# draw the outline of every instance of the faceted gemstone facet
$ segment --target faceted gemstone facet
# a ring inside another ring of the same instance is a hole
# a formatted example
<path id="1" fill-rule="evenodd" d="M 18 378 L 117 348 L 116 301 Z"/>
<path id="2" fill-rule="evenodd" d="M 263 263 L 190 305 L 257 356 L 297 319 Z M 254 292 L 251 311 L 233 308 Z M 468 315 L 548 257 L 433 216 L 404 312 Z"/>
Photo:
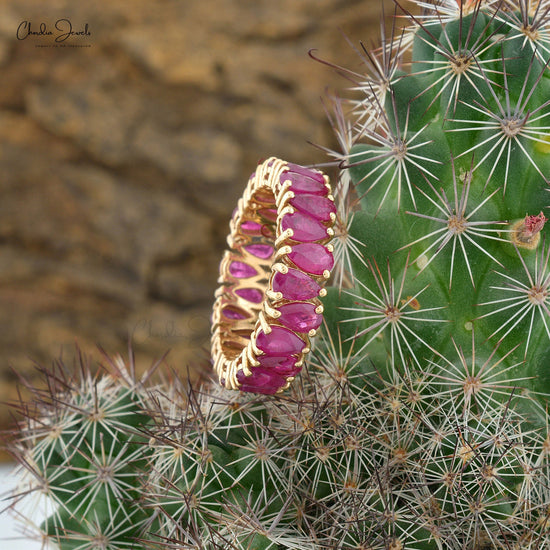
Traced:
<path id="1" fill-rule="evenodd" d="M 243 262 L 237 261 L 233 261 L 229 266 L 229 271 L 231 275 L 237 278 L 248 278 L 257 275 L 257 271 L 251 266 Z"/>
<path id="2" fill-rule="evenodd" d="M 240 288 L 235 290 L 235 294 L 241 297 L 250 302 L 255 303 L 260 303 L 263 299 L 263 293 L 259 290 L 255 288 Z"/>
<path id="3" fill-rule="evenodd" d="M 266 244 L 256 243 L 258 244 L 252 244 L 245 247 L 245 250 L 249 253 L 259 258 L 263 259 L 267 259 L 271 257 L 274 251 L 273 246 Z"/>
<path id="4" fill-rule="evenodd" d="M 315 195 L 301 194 L 302 195 L 297 195 L 289 201 L 290 205 L 291 205 L 298 210 L 305 213 L 318 220 L 326 222 L 327 221 L 331 221 L 331 213 L 336 214 L 336 204 L 328 198 Z"/>
<path id="5" fill-rule="evenodd" d="M 266 334 L 262 331 L 259 331 L 256 341 L 257 347 L 269 356 L 281 356 L 286 355 L 299 354 L 306 346 L 305 342 L 295 334 L 286 328 L 272 325 L 270 334 Z"/>
<path id="6" fill-rule="evenodd" d="M 287 214 L 283 217 L 281 226 L 283 230 L 292 229 L 293 233 L 293 239 L 302 242 L 312 242 L 328 238 L 327 228 L 320 222 L 305 214 L 298 212 L 290 214 Z"/>
<path id="7" fill-rule="evenodd" d="M 313 179 L 304 175 L 290 172 L 283 172 L 280 177 L 280 182 L 282 185 L 285 181 L 290 180 L 291 184 L 290 188 L 293 192 L 297 193 L 314 194 L 312 195 L 326 196 L 328 193 L 328 189 L 324 182 L 321 182 L 317 179 Z"/>
<path id="8" fill-rule="evenodd" d="M 296 302 L 292 303 L 286 304 L 278 308 L 281 315 L 278 319 L 280 323 L 294 331 L 299 332 L 306 333 L 313 329 L 317 329 L 322 322 L 324 316 L 315 312 L 316 304 Z"/>
<path id="9" fill-rule="evenodd" d="M 299 268 L 308 273 L 316 275 L 322 275 L 325 270 L 330 271 L 334 264 L 334 259 L 332 253 L 322 245 L 315 243 L 302 243 L 292 246 L 292 251 L 288 254 L 288 258 Z"/>
<path id="10" fill-rule="evenodd" d="M 276 272 L 273 278 L 272 287 L 275 292 L 281 292 L 284 298 L 290 300 L 305 300 L 314 298 L 318 296 L 321 289 L 320 285 L 310 277 L 298 269 L 289 268 L 286 274 Z"/>

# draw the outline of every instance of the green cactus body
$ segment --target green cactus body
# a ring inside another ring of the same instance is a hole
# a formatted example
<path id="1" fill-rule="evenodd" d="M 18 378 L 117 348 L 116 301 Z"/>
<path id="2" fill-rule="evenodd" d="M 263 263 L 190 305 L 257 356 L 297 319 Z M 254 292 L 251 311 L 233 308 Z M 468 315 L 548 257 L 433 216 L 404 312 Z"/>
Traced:
<path id="1" fill-rule="evenodd" d="M 147 413 L 147 395 L 118 377 L 104 376 L 100 378 L 92 376 L 83 361 L 80 368 L 85 373 L 80 381 L 70 378 L 62 368 L 49 375 L 50 398 L 39 397 L 41 416 L 23 428 L 24 438 L 13 450 L 26 471 L 15 496 L 16 501 L 29 499 L 35 503 L 29 509 L 41 506 L 52 513 L 35 526 L 38 532 L 61 550 L 75 550 L 81 548 L 143 548 L 136 540 L 148 527 L 150 513 L 142 505 L 140 489 L 149 459 L 143 431 L 152 420 Z"/>
<path id="2" fill-rule="evenodd" d="M 365 259 L 355 262 L 358 302 L 353 314 L 346 310 L 343 321 L 358 323 L 364 333 L 380 335 L 389 352 L 390 369 L 407 358 L 418 364 L 425 359 L 450 358 L 456 345 L 469 355 L 474 331 L 478 355 L 492 356 L 504 379 L 541 394 L 543 403 L 550 389 L 546 366 L 550 349 L 548 297 L 548 246 L 543 214 L 548 202 L 548 149 L 550 113 L 548 15 L 537 21 L 540 27 L 535 40 L 519 25 L 520 13 L 504 9 L 470 6 L 471 13 L 446 21 L 433 15 L 414 35 L 410 73 L 394 75 L 384 96 L 369 96 L 374 108 L 380 109 L 379 117 L 368 127 L 358 129 L 358 143 L 349 152 L 350 173 L 361 201 L 361 213 L 349 231 L 365 244 Z M 376 290 L 390 285 L 393 279 L 395 297 Z"/>
<path id="3" fill-rule="evenodd" d="M 337 101 L 332 118 L 343 152 L 331 152 L 341 166 L 335 191 L 339 212 L 333 283 L 324 301 L 325 323 L 315 339 L 307 366 L 286 393 L 273 396 L 249 396 L 210 385 L 197 392 L 176 381 L 152 388 L 137 382 L 116 362 L 116 375 L 52 388 L 53 400 L 39 399 L 38 416 L 29 422 L 32 436 L 15 443 L 15 452 L 27 472 L 23 489 L 45 496 L 54 506 L 48 518 L 35 529 L 62 550 L 172 548 L 211 550 L 427 550 L 550 549 L 550 441 L 547 406 L 550 392 L 550 240 L 546 223 L 550 170 L 550 5 L 547 1 L 467 2 L 461 6 L 449 0 L 432 5 L 422 3 L 423 15 L 409 17 L 410 28 L 364 58 L 368 73 L 354 89 L 363 95 L 348 102 Z M 14 495 L 15 509 L 24 493 Z"/>
<path id="4" fill-rule="evenodd" d="M 413 32 L 410 70 L 394 70 L 396 63 L 389 63 L 385 74 L 372 74 L 362 88 L 365 94 L 353 109 L 353 144 L 344 155 L 362 210 L 354 215 L 349 232 L 365 248 L 349 262 L 356 279 L 349 290 L 333 289 L 327 313 L 330 330 L 349 323 L 356 332 L 345 340 L 359 346 L 358 354 L 370 361 L 373 384 L 377 391 L 382 419 L 386 400 L 394 408 L 389 418 L 377 420 L 372 430 L 385 447 L 380 456 L 400 474 L 388 481 L 384 492 L 396 512 L 378 526 L 395 548 L 544 548 L 547 544 L 547 492 L 537 485 L 547 473 L 546 433 L 550 351 L 549 246 L 544 213 L 548 203 L 548 158 L 550 135 L 550 51 L 548 5 L 522 2 L 503 6 L 469 3 L 455 9 L 448 3 L 425 15 Z M 541 466 L 537 483 L 525 477 L 534 461 Z M 378 114 L 367 119 L 360 110 L 367 105 Z M 540 430 L 544 437 L 532 439 L 528 430 Z"/>

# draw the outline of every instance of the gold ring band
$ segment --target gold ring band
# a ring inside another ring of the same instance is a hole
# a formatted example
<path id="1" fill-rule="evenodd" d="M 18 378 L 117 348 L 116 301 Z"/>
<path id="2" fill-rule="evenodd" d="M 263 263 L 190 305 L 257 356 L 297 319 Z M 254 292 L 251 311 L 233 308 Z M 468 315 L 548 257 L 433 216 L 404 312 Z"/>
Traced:
<path id="1" fill-rule="evenodd" d="M 330 276 L 334 261 L 330 241 L 334 233 L 333 226 L 336 219 L 336 210 L 327 175 L 273 157 L 260 164 L 249 180 L 247 187 L 231 218 L 228 245 L 220 265 L 220 286 L 216 292 L 212 322 L 212 360 L 221 384 L 228 388 L 257 393 L 272 394 L 283 391 L 301 370 L 305 356 L 310 350 L 310 340 L 321 323 L 323 307 L 319 298 L 326 294 L 323 285 Z"/>

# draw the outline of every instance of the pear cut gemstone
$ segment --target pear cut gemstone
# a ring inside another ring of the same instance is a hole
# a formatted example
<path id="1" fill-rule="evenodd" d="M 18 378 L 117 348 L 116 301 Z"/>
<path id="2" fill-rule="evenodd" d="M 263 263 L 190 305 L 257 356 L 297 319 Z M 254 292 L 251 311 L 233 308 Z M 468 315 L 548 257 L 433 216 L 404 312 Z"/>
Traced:
<path id="1" fill-rule="evenodd" d="M 240 369 L 237 373 L 237 379 L 240 385 L 240 390 L 246 392 L 259 393 L 271 395 L 274 394 L 282 387 L 286 384 L 286 379 L 282 375 L 278 374 L 270 369 L 258 368 L 252 368 L 252 374 L 249 376 L 245 376 L 244 372 Z"/>
<path id="2" fill-rule="evenodd" d="M 254 235 L 257 234 L 261 234 L 262 228 L 262 224 L 252 221 L 244 221 L 241 225 L 241 231 L 245 232 L 245 233 Z"/>
<path id="3" fill-rule="evenodd" d="M 252 244 L 245 247 L 246 251 L 256 257 L 263 259 L 267 259 L 271 257 L 274 251 L 273 246 L 266 244 L 262 244 L 258 243 L 256 244 Z"/>
<path id="4" fill-rule="evenodd" d="M 225 317 L 232 320 L 240 320 L 248 318 L 249 316 L 247 313 L 237 308 L 230 306 L 223 308 L 222 312 Z"/>
<path id="5" fill-rule="evenodd" d="M 322 196 L 328 195 L 328 189 L 323 180 L 322 182 L 318 180 L 304 175 L 291 172 L 283 172 L 280 176 L 280 182 L 282 185 L 285 181 L 290 180 L 291 184 L 290 188 L 294 193 L 301 194 L 301 193 Z"/>
<path id="6" fill-rule="evenodd" d="M 263 293 L 259 290 L 255 288 L 239 288 L 234 291 L 239 297 L 243 298 L 248 301 L 254 303 L 258 303 L 262 302 L 263 298 Z"/>
<path id="7" fill-rule="evenodd" d="M 285 326 L 297 332 L 306 333 L 313 329 L 317 329 L 321 325 L 323 318 L 322 314 L 316 313 L 315 310 L 317 306 L 315 304 L 295 302 L 293 303 L 286 304 L 278 308 L 278 309 L 281 314 L 278 321 Z"/>
<path id="8" fill-rule="evenodd" d="M 290 300 L 305 300 L 314 298 L 318 296 L 321 289 L 320 285 L 310 277 L 298 269 L 289 268 L 286 274 L 276 272 L 273 278 L 272 287 L 275 292 L 281 292 L 284 298 Z"/>
<path id="9" fill-rule="evenodd" d="M 301 367 L 296 367 L 296 358 L 291 356 L 262 356 L 258 358 L 260 366 L 264 368 L 286 377 L 290 376 L 294 376 L 301 371 Z M 259 367 L 252 367 L 252 370 L 254 370 Z"/>
<path id="10" fill-rule="evenodd" d="M 251 266 L 243 262 L 237 261 L 233 261 L 229 266 L 229 271 L 232 276 L 236 278 L 248 278 L 257 275 L 257 271 Z"/>
<path id="11" fill-rule="evenodd" d="M 336 204 L 328 198 L 315 195 L 301 194 L 303 195 L 297 195 L 288 202 L 296 209 L 307 214 L 313 218 L 320 221 L 325 222 L 331 221 L 331 214 L 336 214 Z"/>
<path id="12" fill-rule="evenodd" d="M 290 229 L 293 231 L 293 239 L 302 242 L 311 242 L 325 239 L 328 237 L 327 228 L 320 222 L 305 214 L 298 212 L 290 214 L 287 214 L 283 217 L 281 226 L 283 230 Z"/>
<path id="13" fill-rule="evenodd" d="M 288 254 L 288 258 L 300 269 L 308 273 L 316 275 L 322 275 L 325 270 L 331 271 L 335 262 L 332 253 L 325 247 L 317 243 L 301 243 L 296 245 L 292 246 L 292 251 Z"/>
<path id="14" fill-rule="evenodd" d="M 300 353 L 307 346 L 304 341 L 291 331 L 283 327 L 276 326 L 272 326 L 269 335 L 260 330 L 256 339 L 256 346 L 268 356 L 286 356 Z"/>
<path id="15" fill-rule="evenodd" d="M 322 174 L 318 172 L 292 163 L 287 163 L 289 171 L 315 179 L 324 184 L 324 179 Z"/>

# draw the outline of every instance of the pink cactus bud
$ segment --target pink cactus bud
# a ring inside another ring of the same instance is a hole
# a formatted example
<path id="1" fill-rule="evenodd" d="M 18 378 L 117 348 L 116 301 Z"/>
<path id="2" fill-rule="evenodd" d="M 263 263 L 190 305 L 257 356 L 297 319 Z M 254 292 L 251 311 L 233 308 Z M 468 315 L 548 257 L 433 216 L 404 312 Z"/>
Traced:
<path id="1" fill-rule="evenodd" d="M 511 228 L 511 240 L 518 247 L 532 250 L 536 248 L 540 241 L 540 233 L 546 223 L 547 219 L 541 211 L 538 215 L 528 215 L 523 219 L 517 221 Z"/>
<path id="2" fill-rule="evenodd" d="M 532 236 L 540 232 L 546 223 L 547 219 L 541 211 L 538 216 L 531 215 L 526 215 L 524 222 L 524 232 L 526 236 Z"/>

